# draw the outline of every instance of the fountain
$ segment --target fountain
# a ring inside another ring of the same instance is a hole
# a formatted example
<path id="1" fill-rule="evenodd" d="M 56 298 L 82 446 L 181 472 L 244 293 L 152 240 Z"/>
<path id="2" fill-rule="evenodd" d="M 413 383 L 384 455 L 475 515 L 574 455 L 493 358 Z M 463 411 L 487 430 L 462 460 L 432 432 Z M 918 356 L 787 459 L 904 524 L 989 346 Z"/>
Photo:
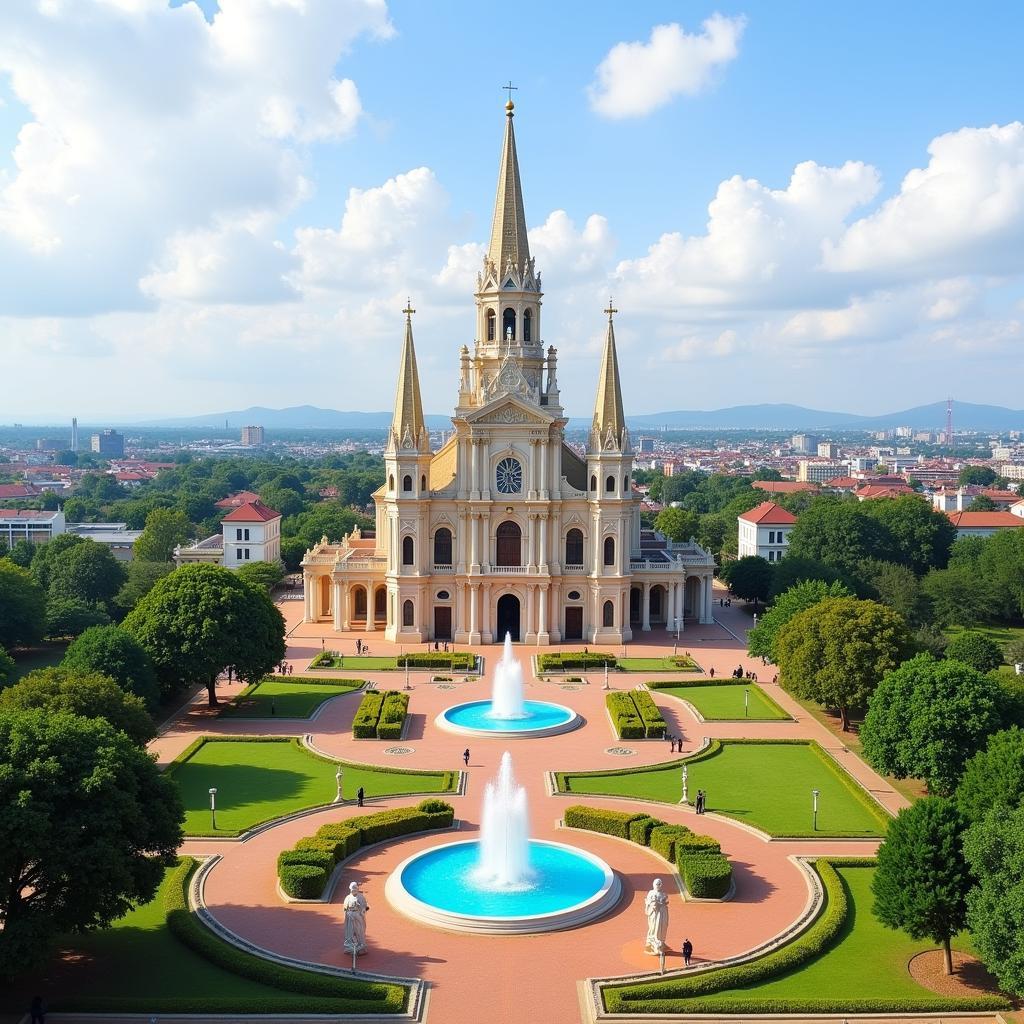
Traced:
<path id="1" fill-rule="evenodd" d="M 523 669 L 514 653 L 510 634 L 506 634 L 502 656 L 496 667 L 491 699 L 464 703 L 447 708 L 436 718 L 436 724 L 444 730 L 469 735 L 507 738 L 548 736 L 572 730 L 583 723 L 577 713 L 565 706 L 548 702 L 524 699 Z"/>
<path id="2" fill-rule="evenodd" d="M 604 861 L 583 850 L 559 843 L 530 839 L 525 788 L 515 782 L 510 753 L 505 752 L 497 776 L 485 789 L 479 840 L 450 843 L 410 856 L 390 874 L 384 892 L 394 907 L 409 917 L 451 930 L 496 934 L 528 934 L 572 927 L 601 916 L 619 902 L 621 882 Z"/>

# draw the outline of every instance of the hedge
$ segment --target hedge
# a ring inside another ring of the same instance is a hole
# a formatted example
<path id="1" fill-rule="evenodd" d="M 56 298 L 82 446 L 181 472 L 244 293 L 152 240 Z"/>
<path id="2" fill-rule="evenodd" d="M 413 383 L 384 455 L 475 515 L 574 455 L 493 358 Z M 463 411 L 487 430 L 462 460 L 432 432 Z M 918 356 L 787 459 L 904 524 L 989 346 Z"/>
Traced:
<path id="1" fill-rule="evenodd" d="M 644 725 L 638 714 L 632 698 L 629 693 L 619 692 L 611 692 L 606 695 L 606 703 L 614 729 L 620 739 L 634 739 L 645 738 L 646 732 Z"/>
<path id="2" fill-rule="evenodd" d="M 579 669 L 602 668 L 606 665 L 610 668 L 615 668 L 617 664 L 617 659 L 614 655 L 597 652 L 578 652 L 548 653 L 540 655 L 538 659 L 538 668 L 542 671 L 558 671 L 566 669 Z"/>
<path id="3" fill-rule="evenodd" d="M 325 868 L 305 863 L 287 863 L 278 865 L 278 880 L 283 891 L 288 895 L 297 899 L 318 899 L 323 892 L 330 874 Z"/>
<path id="4" fill-rule="evenodd" d="M 354 738 L 376 738 L 377 725 L 384 699 L 384 694 L 378 691 L 370 691 L 363 695 L 353 719 L 352 730 Z"/>
<path id="5" fill-rule="evenodd" d="M 327 872 L 333 870 L 336 862 L 334 853 L 322 848 L 321 849 L 305 847 L 285 850 L 278 855 L 277 862 L 279 873 L 285 868 L 296 865 L 300 865 L 320 868 Z"/>
<path id="6" fill-rule="evenodd" d="M 631 695 L 638 714 L 645 727 L 646 738 L 665 738 L 667 725 L 659 709 L 648 692 L 641 690 L 634 690 Z"/>
<path id="7" fill-rule="evenodd" d="M 650 816 L 645 816 L 629 822 L 627 839 L 638 845 L 649 846 L 651 832 L 655 828 L 666 823 Z"/>
<path id="8" fill-rule="evenodd" d="M 676 840 L 690 834 L 690 830 L 686 826 L 666 824 L 659 826 L 652 830 L 649 839 L 649 845 L 652 850 L 660 855 L 671 864 L 675 864 L 676 860 L 675 854 Z"/>
<path id="9" fill-rule="evenodd" d="M 726 857 L 720 853 L 688 854 L 678 858 L 678 867 L 688 893 L 694 898 L 709 899 L 722 899 L 727 895 L 732 883 L 732 869 Z"/>
<path id="10" fill-rule="evenodd" d="M 378 739 L 400 739 L 408 710 L 409 698 L 407 693 L 395 691 L 387 691 L 384 696 L 379 720 L 376 729 L 376 735 Z"/>
<path id="11" fill-rule="evenodd" d="M 647 816 L 643 814 L 608 810 L 580 805 L 573 805 L 563 811 L 563 821 L 567 827 L 578 828 L 614 836 L 629 840 L 630 823 Z"/>
<path id="12" fill-rule="evenodd" d="M 697 854 L 721 853 L 720 844 L 710 836 L 690 832 L 686 835 L 677 837 L 675 841 L 675 857 L 678 862 L 681 857 L 690 856 Z"/>
<path id="13" fill-rule="evenodd" d="M 408 666 L 412 668 L 445 668 L 468 671 L 476 665 L 476 656 L 469 652 L 423 652 L 402 655 L 397 658 L 397 665 L 401 668 Z"/>
<path id="14" fill-rule="evenodd" d="M 405 1012 L 409 989 L 402 985 L 363 981 L 289 967 L 251 954 L 223 940 L 211 930 L 188 907 L 189 883 L 198 864 L 193 858 L 180 859 L 172 884 L 167 887 L 165 902 L 167 925 L 171 934 L 203 959 L 236 975 L 286 991 L 313 996 L 325 996 L 337 1000 L 333 1013 L 394 1014 Z M 184 997 L 175 1003 L 185 1012 L 188 1007 L 209 1008 L 207 1000 L 190 1000 Z M 245 1008 L 234 998 L 225 1009 L 250 1013 L 258 1011 Z M 108 1005 L 116 1004 L 117 997 L 111 997 Z M 146 1009 L 151 1011 L 157 1008 L 148 1003 Z M 99 1006 L 106 1001 L 99 999 L 94 1003 Z M 76 1009 L 87 1009 L 76 1002 Z M 254 1005 L 263 1001 L 253 1000 Z"/>

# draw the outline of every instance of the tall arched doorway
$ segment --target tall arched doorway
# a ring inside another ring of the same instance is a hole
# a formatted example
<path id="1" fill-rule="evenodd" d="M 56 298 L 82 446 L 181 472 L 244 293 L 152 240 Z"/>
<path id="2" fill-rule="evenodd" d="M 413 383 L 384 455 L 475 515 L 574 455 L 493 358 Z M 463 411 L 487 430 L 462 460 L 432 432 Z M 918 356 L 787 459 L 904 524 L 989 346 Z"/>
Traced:
<path id="1" fill-rule="evenodd" d="M 517 567 L 522 565 L 522 530 L 516 522 L 508 520 L 501 523 L 496 529 L 496 566 L 502 566 Z"/>
<path id="2" fill-rule="evenodd" d="M 509 634 L 514 642 L 520 642 L 520 612 L 521 608 L 519 598 L 512 594 L 505 594 L 498 599 L 496 613 L 496 642 L 504 642 L 505 635 Z"/>

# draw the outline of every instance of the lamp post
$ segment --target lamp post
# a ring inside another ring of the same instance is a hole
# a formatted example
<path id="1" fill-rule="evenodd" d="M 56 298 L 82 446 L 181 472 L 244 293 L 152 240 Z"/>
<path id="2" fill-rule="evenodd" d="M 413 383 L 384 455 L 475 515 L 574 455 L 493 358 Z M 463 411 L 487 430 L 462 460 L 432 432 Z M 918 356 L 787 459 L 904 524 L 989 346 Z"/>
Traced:
<path id="1" fill-rule="evenodd" d="M 214 786 L 209 788 L 211 819 L 212 830 L 217 831 L 216 816 L 216 800 L 217 790 Z"/>
<path id="2" fill-rule="evenodd" d="M 342 802 L 343 798 L 342 788 L 343 778 L 343 769 L 339 763 L 335 776 L 336 780 L 336 802 Z"/>
<path id="3" fill-rule="evenodd" d="M 607 661 L 605 661 L 604 668 L 604 681 L 603 690 L 609 690 L 609 669 Z"/>
<path id="4" fill-rule="evenodd" d="M 684 804 L 688 804 L 688 766 L 684 764 L 681 771 L 682 789 L 682 798 L 680 802 Z"/>
<path id="5" fill-rule="evenodd" d="M 818 802 L 820 793 L 819 789 L 812 789 L 812 800 L 813 822 L 813 830 L 817 831 Z"/>
<path id="6" fill-rule="evenodd" d="M 744 689 L 744 700 L 745 718 L 749 716 L 749 689 Z"/>

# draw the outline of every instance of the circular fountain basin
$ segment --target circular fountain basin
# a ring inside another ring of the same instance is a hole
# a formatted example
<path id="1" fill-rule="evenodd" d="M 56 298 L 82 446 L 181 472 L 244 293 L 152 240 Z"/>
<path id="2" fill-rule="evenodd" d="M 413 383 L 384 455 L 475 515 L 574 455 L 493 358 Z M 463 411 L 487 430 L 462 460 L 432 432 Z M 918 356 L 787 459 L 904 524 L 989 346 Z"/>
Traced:
<path id="1" fill-rule="evenodd" d="M 570 708 L 555 703 L 527 700 L 523 702 L 523 716 L 516 718 L 499 718 L 494 716 L 492 700 L 482 700 L 455 705 L 447 708 L 436 718 L 436 724 L 441 728 L 454 733 L 501 738 L 521 738 L 549 736 L 570 731 L 583 723 L 581 717 Z"/>
<path id="2" fill-rule="evenodd" d="M 528 934 L 564 929 L 582 924 L 605 914 L 618 903 L 621 893 L 620 879 L 603 860 L 583 850 L 556 842 L 529 840 L 530 879 L 527 887 L 491 888 L 473 878 L 480 858 L 480 844 L 476 841 L 460 841 L 417 853 L 400 864 L 389 877 L 384 892 L 394 908 L 411 918 L 451 930 L 492 934 Z"/>

